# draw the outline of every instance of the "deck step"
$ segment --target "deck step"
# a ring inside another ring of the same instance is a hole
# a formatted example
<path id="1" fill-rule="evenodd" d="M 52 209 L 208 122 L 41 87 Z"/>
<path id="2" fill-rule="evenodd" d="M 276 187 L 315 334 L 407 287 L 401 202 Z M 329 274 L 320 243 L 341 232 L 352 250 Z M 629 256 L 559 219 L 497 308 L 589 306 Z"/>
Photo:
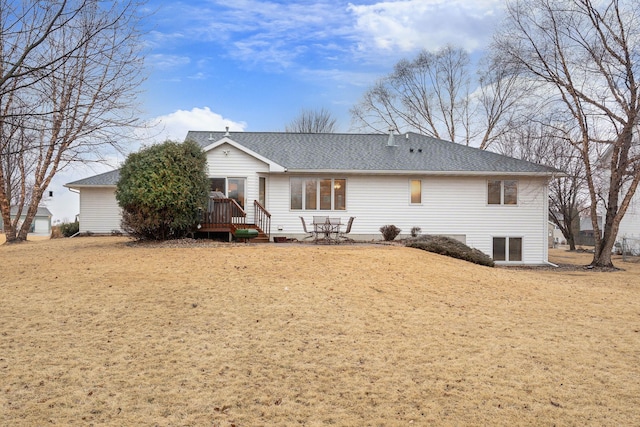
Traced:
<path id="1" fill-rule="evenodd" d="M 250 239 L 251 242 L 258 243 L 268 243 L 269 241 L 269 237 L 255 224 L 244 224 L 241 228 L 258 230 L 259 233 L 257 237 Z M 241 238 L 237 240 L 243 240 Z"/>
<path id="2" fill-rule="evenodd" d="M 270 240 L 268 236 L 255 224 L 238 224 L 235 229 L 256 229 L 259 233 L 257 237 L 250 239 L 252 242 L 261 243 L 268 243 Z M 199 230 L 199 232 L 206 232 L 229 233 L 233 233 L 231 228 L 228 226 L 222 225 L 218 225 L 214 227 L 204 227 Z M 244 239 L 240 238 L 236 241 L 243 241 Z"/>

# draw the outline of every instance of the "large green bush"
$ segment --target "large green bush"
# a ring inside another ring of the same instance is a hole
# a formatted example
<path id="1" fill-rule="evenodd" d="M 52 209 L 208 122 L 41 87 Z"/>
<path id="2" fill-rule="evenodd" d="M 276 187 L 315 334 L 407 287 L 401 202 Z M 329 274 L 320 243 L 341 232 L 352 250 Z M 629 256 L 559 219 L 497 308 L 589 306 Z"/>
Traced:
<path id="1" fill-rule="evenodd" d="M 206 156 L 196 143 L 189 141 L 182 143 L 168 141 L 162 144 L 151 146 L 129 155 L 120 171 L 120 177 L 116 191 L 116 199 L 123 210 L 122 229 L 131 235 L 140 239 L 164 240 L 183 237 L 197 226 L 201 211 L 206 205 L 209 186 L 206 170 Z"/>

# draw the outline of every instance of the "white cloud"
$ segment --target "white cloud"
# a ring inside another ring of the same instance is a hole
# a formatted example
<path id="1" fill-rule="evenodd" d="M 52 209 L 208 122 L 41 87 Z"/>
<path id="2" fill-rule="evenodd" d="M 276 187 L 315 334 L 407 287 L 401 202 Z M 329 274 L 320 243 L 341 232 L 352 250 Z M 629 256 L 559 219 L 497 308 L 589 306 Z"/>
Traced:
<path id="1" fill-rule="evenodd" d="M 435 50 L 448 44 L 462 47 L 471 52 L 486 47 L 493 31 L 493 27 L 502 11 L 505 3 L 501 0 L 479 0 L 475 1 L 459 0 L 401 0 L 380 2 L 370 5 L 350 5 L 349 9 L 356 19 L 355 27 L 357 31 L 358 47 L 361 52 L 398 50 L 408 52 L 422 49 Z"/>
<path id="2" fill-rule="evenodd" d="M 151 54 L 146 57 L 147 64 L 153 67 L 165 70 L 182 66 L 187 65 L 191 62 L 190 58 L 186 56 L 175 55 L 161 54 Z"/>
<path id="3" fill-rule="evenodd" d="M 182 141 L 190 130 L 218 131 L 223 130 L 228 126 L 233 131 L 243 131 L 247 125 L 243 122 L 239 122 L 226 118 L 219 114 L 211 111 L 209 107 L 199 108 L 195 107 L 190 110 L 178 110 L 169 114 L 157 117 L 151 120 L 147 128 L 141 136 L 145 139 L 149 139 L 157 141 L 172 140 Z"/>

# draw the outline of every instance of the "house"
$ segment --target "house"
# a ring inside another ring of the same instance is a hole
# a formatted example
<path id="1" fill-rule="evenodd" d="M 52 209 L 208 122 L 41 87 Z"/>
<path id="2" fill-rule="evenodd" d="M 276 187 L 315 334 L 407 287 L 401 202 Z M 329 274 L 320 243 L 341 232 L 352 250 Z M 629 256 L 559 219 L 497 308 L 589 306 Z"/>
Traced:
<path id="1" fill-rule="evenodd" d="M 640 188 L 634 194 L 624 215 L 620 222 L 614 245 L 614 252 L 619 251 L 624 245 L 633 249 L 633 253 L 640 253 Z M 610 165 L 615 146 L 610 144 L 597 162 L 596 165 L 602 175 L 600 179 L 604 186 L 600 191 L 599 195 L 604 200 L 608 194 L 608 185 L 611 174 Z M 594 232 L 590 216 L 581 220 L 580 231 L 581 236 L 586 236 L 584 244 L 590 245 L 594 245 Z M 604 223 L 603 218 L 606 217 L 606 208 L 600 204 L 596 208 L 598 225 L 602 235 Z M 619 195 L 620 197 L 618 204 L 622 204 L 622 199 L 629 189 L 627 183 L 625 183 Z M 635 146 L 631 151 L 637 156 L 639 147 Z"/>
<path id="2" fill-rule="evenodd" d="M 381 240 L 380 226 L 392 224 L 402 229 L 401 237 L 407 236 L 413 227 L 420 227 L 423 234 L 437 234 L 451 236 L 490 255 L 498 262 L 525 264 L 543 264 L 547 262 L 548 244 L 548 181 L 561 172 L 552 168 L 413 133 L 402 134 L 321 134 L 242 132 L 233 133 L 190 131 L 186 138 L 198 143 L 206 151 L 211 188 L 226 198 L 211 200 L 201 231 L 232 231 L 211 220 L 212 206 L 220 206 L 222 200 L 230 200 L 240 208 L 241 224 L 254 224 L 270 237 L 304 238 L 300 215 L 310 223 L 314 215 L 341 217 L 344 222 L 350 217 L 356 217 L 350 236 L 356 240 Z M 120 212 L 114 196 L 119 171 L 113 171 L 66 184 L 69 188 L 80 192 L 80 232 L 109 233 L 120 228 Z"/>
<path id="3" fill-rule="evenodd" d="M 51 234 L 51 224 L 52 214 L 47 208 L 43 206 L 39 206 L 37 210 L 36 215 L 29 231 L 30 233 L 41 234 Z M 15 219 L 18 210 L 15 206 L 10 209 L 11 220 Z M 21 213 L 21 217 L 19 221 L 21 225 L 26 217 L 26 209 L 25 207 Z M 0 230 L 4 230 L 3 219 L 0 216 Z"/>
<path id="4" fill-rule="evenodd" d="M 640 193 L 636 192 L 630 203 L 625 215 L 620 222 L 619 228 L 616 241 L 616 244 L 622 246 L 624 238 L 628 240 L 627 245 L 631 244 L 637 246 L 640 244 Z"/>

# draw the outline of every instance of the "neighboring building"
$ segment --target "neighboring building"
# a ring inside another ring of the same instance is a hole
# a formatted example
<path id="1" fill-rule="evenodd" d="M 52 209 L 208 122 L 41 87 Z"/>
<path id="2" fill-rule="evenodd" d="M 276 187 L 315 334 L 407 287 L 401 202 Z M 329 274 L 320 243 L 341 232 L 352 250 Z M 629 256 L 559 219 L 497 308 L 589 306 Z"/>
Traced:
<path id="1" fill-rule="evenodd" d="M 490 255 L 501 263 L 546 264 L 548 251 L 548 181 L 561 173 L 556 169 L 413 133 L 400 135 L 368 134 L 320 134 L 241 132 L 190 132 L 186 137 L 200 144 L 206 152 L 212 191 L 218 191 L 244 208 L 247 224 L 254 223 L 267 211 L 271 224 L 266 232 L 272 237 L 304 238 L 300 215 L 310 222 L 315 215 L 341 217 L 344 223 L 350 217 L 356 217 L 350 235 L 355 240 L 381 240 L 380 226 L 392 224 L 402 229 L 401 237 L 408 236 L 412 227 L 420 227 L 423 234 L 440 234 L 454 237 Z M 80 192 L 80 232 L 107 233 L 120 228 L 120 211 L 114 195 L 119 173 L 112 171 L 65 185 Z"/>
<path id="2" fill-rule="evenodd" d="M 51 234 L 51 223 L 52 215 L 50 211 L 45 207 L 41 206 L 38 207 L 36 215 L 30 229 L 29 233 L 42 234 Z M 10 211 L 11 218 L 12 220 L 16 217 L 17 213 L 17 208 L 12 207 Z M 21 225 L 26 217 L 26 208 L 24 208 L 21 214 L 21 218 L 20 218 L 19 222 Z M 4 230 L 4 226 L 2 218 L 0 216 L 0 230 Z"/>
<path id="3" fill-rule="evenodd" d="M 620 223 L 614 246 L 614 251 L 618 251 L 622 246 L 624 238 L 634 242 L 633 245 L 640 245 L 640 214 L 640 189 L 638 189 L 633 196 L 626 212 Z M 603 171 L 602 182 L 607 183 L 610 177 L 610 172 L 609 167 L 614 146 L 612 143 L 605 151 L 597 164 Z M 584 243 L 594 245 L 594 232 L 590 217 L 581 220 L 581 227 L 580 232 L 581 236 L 586 236 L 586 241 L 591 243 Z M 597 209 L 598 215 L 598 226 L 603 234 L 603 218 L 607 215 L 605 210 L 600 204 Z M 601 194 L 607 194 L 607 188 L 605 188 Z M 627 189 L 626 186 L 622 193 L 626 193 Z M 622 197 L 620 197 L 619 204 L 622 203 Z M 636 155 L 638 147 L 636 147 Z"/>
<path id="4" fill-rule="evenodd" d="M 566 245 L 566 240 L 562 232 L 558 226 L 552 221 L 548 221 L 548 242 L 549 248 L 556 248 L 560 245 Z"/>
<path id="5" fill-rule="evenodd" d="M 635 240 L 640 240 L 640 193 L 637 191 L 633 198 L 625 214 L 620 223 L 616 241 L 617 243 L 621 244 L 623 238 L 627 238 Z"/>
<path id="6" fill-rule="evenodd" d="M 110 234 L 114 231 L 120 231 L 121 227 L 121 210 L 116 200 L 115 195 L 116 185 L 119 179 L 119 170 L 114 170 L 67 184 L 64 186 L 79 191 L 79 231 L 82 233 Z"/>

